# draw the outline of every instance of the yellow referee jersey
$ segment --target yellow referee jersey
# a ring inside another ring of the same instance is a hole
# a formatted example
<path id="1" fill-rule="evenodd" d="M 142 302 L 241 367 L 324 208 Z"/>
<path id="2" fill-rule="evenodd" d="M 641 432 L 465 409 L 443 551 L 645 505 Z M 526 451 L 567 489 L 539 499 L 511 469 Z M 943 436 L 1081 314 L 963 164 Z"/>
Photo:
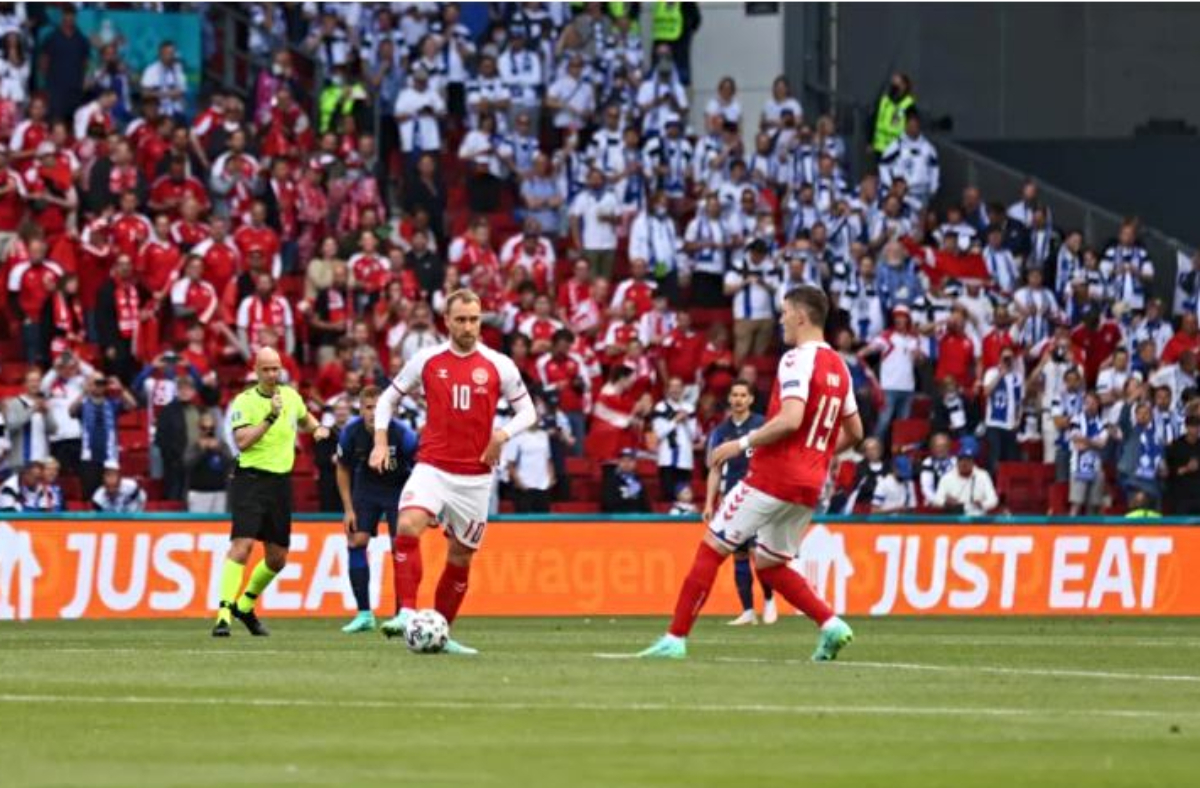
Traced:
<path id="1" fill-rule="evenodd" d="M 256 469 L 272 473 L 289 473 L 293 467 L 295 456 L 295 444 L 298 425 L 308 414 L 302 398 L 294 389 L 280 384 L 276 389 L 283 401 L 282 409 L 276 421 L 257 442 L 241 453 L 238 459 L 238 467 Z M 237 395 L 232 405 L 230 423 L 231 433 L 240 427 L 256 425 L 264 422 L 271 411 L 271 397 L 263 393 L 256 386 Z"/>

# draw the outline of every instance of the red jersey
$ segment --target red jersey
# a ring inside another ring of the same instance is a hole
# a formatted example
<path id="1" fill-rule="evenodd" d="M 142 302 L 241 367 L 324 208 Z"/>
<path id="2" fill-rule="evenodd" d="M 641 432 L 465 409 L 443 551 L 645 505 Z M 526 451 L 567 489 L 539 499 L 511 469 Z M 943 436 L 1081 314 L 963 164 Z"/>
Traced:
<path id="1" fill-rule="evenodd" d="M 265 301 L 256 295 L 251 295 L 243 299 L 237 310 L 236 324 L 238 328 L 246 331 L 248 340 L 255 349 L 261 347 L 261 332 L 267 328 L 275 328 L 282 338 L 285 328 L 293 326 L 293 314 L 287 299 L 279 295 L 272 295 Z"/>
<path id="2" fill-rule="evenodd" d="M 172 241 L 183 250 L 188 251 L 210 237 L 210 231 L 208 225 L 202 222 L 189 222 L 182 219 L 178 219 L 171 224 L 170 235 Z"/>
<path id="3" fill-rule="evenodd" d="M 973 388 L 974 382 L 973 365 L 975 353 L 973 341 L 965 334 L 947 332 L 941 339 L 938 346 L 938 355 L 935 374 L 938 381 L 944 380 L 948 376 L 955 378 L 963 390 L 968 392 Z"/>
<path id="4" fill-rule="evenodd" d="M 663 338 L 661 348 L 668 375 L 674 377 L 678 377 L 689 383 L 696 380 L 697 374 L 701 369 L 701 359 L 706 343 L 704 336 L 697 331 L 675 328 Z"/>
<path id="5" fill-rule="evenodd" d="M 293 241 L 298 235 L 297 224 L 298 190 L 294 181 L 288 180 L 280 181 L 276 179 L 271 179 L 268 186 L 275 198 L 282 237 Z"/>
<path id="6" fill-rule="evenodd" d="M 195 282 L 185 277 L 177 280 L 171 287 L 170 296 L 172 307 L 177 311 L 186 310 L 194 314 L 200 323 L 207 325 L 215 314 L 219 305 L 219 298 L 216 290 L 212 284 L 204 280 Z"/>
<path id="7" fill-rule="evenodd" d="M 183 257 L 179 249 L 172 242 L 155 239 L 145 243 L 135 263 L 135 271 L 141 284 L 152 293 L 160 293 L 168 288 L 182 266 Z"/>
<path id="8" fill-rule="evenodd" d="M 388 261 L 382 256 L 377 254 L 369 254 L 360 252 L 350 257 L 347 262 L 356 289 L 369 293 L 377 293 L 382 291 L 387 285 L 391 277 Z"/>
<path id="9" fill-rule="evenodd" d="M 17 264 L 10 269 L 7 283 L 9 294 L 16 294 L 24 318 L 37 322 L 41 320 L 44 304 L 54 291 L 63 272 L 62 268 L 55 262 L 45 259 L 40 265 L 29 261 L 24 261 Z"/>
<path id="10" fill-rule="evenodd" d="M 1200 334 L 1190 336 L 1183 332 L 1176 332 L 1164 347 L 1161 358 L 1162 364 L 1172 364 L 1178 361 L 1183 352 L 1190 350 L 1196 353 L 1200 353 Z"/>
<path id="11" fill-rule="evenodd" d="M 0 173 L 0 181 L 7 190 L 0 198 L 0 232 L 7 233 L 16 233 L 25 214 L 24 184 L 18 173 L 10 168 Z"/>
<path id="12" fill-rule="evenodd" d="M 1102 364 L 1111 356 L 1114 350 L 1122 344 L 1122 332 L 1115 322 L 1105 320 L 1094 331 L 1085 325 L 1078 326 L 1072 331 L 1071 338 L 1072 344 L 1081 349 L 1084 354 L 1084 371 L 1089 387 L 1094 387 Z M 1169 342 L 1163 352 L 1163 363 L 1171 363 L 1167 358 L 1167 352 L 1173 348 Z"/>
<path id="13" fill-rule="evenodd" d="M 541 239 L 533 253 L 529 253 L 523 243 L 516 244 L 514 249 L 504 248 L 509 253 L 502 257 L 502 264 L 507 274 L 514 266 L 525 270 L 539 293 L 550 293 L 553 287 L 554 279 L 555 256 L 553 246 L 548 240 Z"/>
<path id="14" fill-rule="evenodd" d="M 279 237 L 271 227 L 267 226 L 256 227 L 251 225 L 244 225 L 233 233 L 233 242 L 241 253 L 243 259 L 248 259 L 250 252 L 256 250 L 262 253 L 265 260 L 272 266 L 275 256 L 279 253 L 281 246 Z"/>
<path id="15" fill-rule="evenodd" d="M 224 292 L 226 286 L 236 275 L 241 266 L 241 254 L 237 247 L 228 239 L 221 241 L 209 238 L 202 241 L 193 248 L 192 253 L 201 257 L 204 262 L 204 279 L 212 283 L 218 292 Z"/>
<path id="16" fill-rule="evenodd" d="M 41 143 L 49 138 L 49 127 L 43 122 L 37 122 L 30 119 L 17 124 L 12 134 L 9 145 L 10 151 L 22 153 L 33 153 Z M 18 165 L 22 171 L 36 164 L 36 158 L 31 157 L 24 160 L 22 164 Z"/>
<path id="17" fill-rule="evenodd" d="M 541 318 L 531 315 L 521 320 L 518 326 L 519 332 L 527 337 L 535 344 L 542 342 L 549 343 L 555 333 L 562 328 L 562 324 L 551 318 Z"/>
<path id="18" fill-rule="evenodd" d="M 986 370 L 999 365 L 1000 355 L 1004 349 L 1012 349 L 1015 353 L 1020 347 L 1013 337 L 1011 330 L 995 328 L 983 338 L 980 368 Z"/>
<path id="19" fill-rule="evenodd" d="M 569 353 L 561 359 L 547 352 L 537 362 L 537 376 L 546 391 L 558 391 L 559 407 L 565 412 L 584 412 L 587 408 L 586 400 L 589 393 L 589 381 L 584 360 L 573 353 Z"/>
<path id="20" fill-rule="evenodd" d="M 205 212 L 209 206 L 209 199 L 206 190 L 201 182 L 195 178 L 186 176 L 178 182 L 165 174 L 153 182 L 149 194 L 149 202 L 159 205 L 174 219 L 178 217 L 179 207 L 185 197 L 190 196 L 196 200 Z"/>
<path id="21" fill-rule="evenodd" d="M 656 287 L 654 283 L 646 280 L 625 279 L 618 284 L 614 293 L 611 306 L 618 314 L 622 314 L 622 306 L 627 301 L 632 301 L 636 306 L 636 312 L 638 317 L 649 311 L 653 305 L 653 299 Z"/>
<path id="22" fill-rule="evenodd" d="M 148 218 L 141 214 L 119 214 L 112 219 L 111 226 L 111 239 L 118 253 L 128 255 L 132 259 L 136 260 L 142 246 L 151 236 L 153 227 Z"/>
<path id="23" fill-rule="evenodd" d="M 391 385 L 404 396 L 421 390 L 427 403 L 428 418 L 422 433 L 417 460 L 449 473 L 467 475 L 488 475 L 493 471 L 479 460 L 490 440 L 498 401 L 502 396 L 514 404 L 528 395 L 517 368 L 510 358 L 479 343 L 471 353 L 461 356 L 449 342 L 419 351 L 406 365 Z"/>
<path id="24" fill-rule="evenodd" d="M 773 443 L 755 448 L 745 480 L 747 485 L 783 501 L 815 508 L 827 479 L 839 439 L 843 421 L 858 413 L 849 371 L 839 353 L 823 342 L 807 342 L 785 353 L 780 362 L 766 417 L 768 421 L 780 412 L 783 399 L 794 398 L 804 403 L 804 415 L 799 428 L 793 433 Z"/>

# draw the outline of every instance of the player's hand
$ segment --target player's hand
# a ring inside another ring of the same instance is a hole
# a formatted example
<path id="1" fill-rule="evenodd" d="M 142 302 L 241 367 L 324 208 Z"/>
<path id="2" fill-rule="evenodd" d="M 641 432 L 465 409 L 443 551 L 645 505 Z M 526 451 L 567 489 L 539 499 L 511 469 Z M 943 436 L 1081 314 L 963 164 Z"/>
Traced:
<path id="1" fill-rule="evenodd" d="M 714 508 L 714 502 L 708 500 L 702 513 L 702 518 L 705 523 L 707 523 L 711 521 L 715 513 Z"/>
<path id="2" fill-rule="evenodd" d="M 720 466 L 729 460 L 739 456 L 742 452 L 738 441 L 726 441 L 718 446 L 713 451 L 711 457 L 711 464 L 715 466 Z"/>
<path id="3" fill-rule="evenodd" d="M 480 458 L 480 462 L 490 467 L 495 467 L 499 462 L 501 451 L 509 436 L 502 430 L 494 431 L 488 444 Z"/>
<path id="4" fill-rule="evenodd" d="M 374 446 L 368 458 L 368 464 L 371 469 L 379 473 L 383 473 L 387 465 L 389 454 L 387 446 Z"/>
<path id="5" fill-rule="evenodd" d="M 355 513 L 351 510 L 347 510 L 343 516 L 343 522 L 345 533 L 349 535 L 357 531 L 357 523 Z"/>
<path id="6" fill-rule="evenodd" d="M 276 417 L 281 413 L 283 405 L 282 396 L 277 392 L 271 399 L 271 415 Z"/>
<path id="7" fill-rule="evenodd" d="M 319 442 L 329 439 L 332 434 L 330 428 L 323 425 L 316 428 L 313 433 L 314 440 Z"/>

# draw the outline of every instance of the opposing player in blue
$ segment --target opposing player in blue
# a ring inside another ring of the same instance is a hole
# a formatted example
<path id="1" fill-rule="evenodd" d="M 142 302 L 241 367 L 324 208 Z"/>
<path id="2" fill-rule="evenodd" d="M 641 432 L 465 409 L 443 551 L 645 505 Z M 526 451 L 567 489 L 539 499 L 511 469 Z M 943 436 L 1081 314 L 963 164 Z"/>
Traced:
<path id="1" fill-rule="evenodd" d="M 751 410 L 754 402 L 754 391 L 747 381 L 740 379 L 733 383 L 728 394 L 729 416 L 712 431 L 708 444 L 708 452 L 727 441 L 737 441 L 764 424 L 763 416 Z M 707 523 L 719 507 L 721 500 L 746 475 L 750 457 L 744 453 L 730 460 L 719 468 L 710 466 L 707 482 L 704 518 Z M 734 554 L 735 584 L 744 612 L 728 623 L 732 626 L 752 625 L 758 622 L 755 610 L 750 552 L 751 543 L 739 547 Z M 764 598 L 763 622 L 772 625 L 778 619 L 772 588 L 763 581 L 762 586 Z"/>
<path id="2" fill-rule="evenodd" d="M 370 569 L 367 550 L 371 538 L 376 534 L 380 518 L 386 518 L 391 539 L 395 538 L 400 493 L 409 476 L 418 445 L 418 436 L 402 421 L 392 418 L 388 431 L 388 458 L 384 470 L 380 473 L 369 466 L 368 459 L 374 446 L 374 423 L 375 409 L 380 393 L 377 387 L 367 386 L 360 393 L 360 416 L 349 421 L 339 436 L 337 455 L 337 482 L 345 513 L 343 518 L 348 540 L 349 576 L 358 611 L 356 617 L 341 630 L 346 633 L 375 631 L 376 623 L 370 601 Z"/>

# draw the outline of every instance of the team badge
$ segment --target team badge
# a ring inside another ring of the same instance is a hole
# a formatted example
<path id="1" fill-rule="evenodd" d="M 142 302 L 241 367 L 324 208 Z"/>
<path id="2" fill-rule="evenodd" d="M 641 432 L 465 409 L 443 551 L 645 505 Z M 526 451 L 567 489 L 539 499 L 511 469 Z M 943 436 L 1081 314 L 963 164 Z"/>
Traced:
<path id="1" fill-rule="evenodd" d="M 472 373 L 472 379 L 475 384 L 481 386 L 486 385 L 489 379 L 489 376 L 485 368 L 475 368 Z"/>

